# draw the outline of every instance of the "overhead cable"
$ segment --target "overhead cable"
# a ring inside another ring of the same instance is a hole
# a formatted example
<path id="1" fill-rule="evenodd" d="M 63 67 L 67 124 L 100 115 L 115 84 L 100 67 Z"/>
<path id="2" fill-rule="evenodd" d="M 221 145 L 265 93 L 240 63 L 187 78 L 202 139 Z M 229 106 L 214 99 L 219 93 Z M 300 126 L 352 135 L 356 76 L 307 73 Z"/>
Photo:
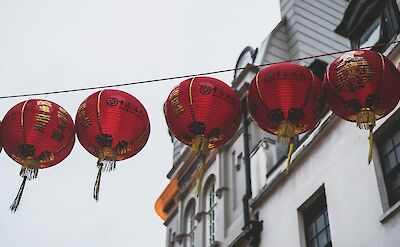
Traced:
<path id="1" fill-rule="evenodd" d="M 243 70 L 247 68 L 256 68 L 263 67 L 275 64 L 283 63 L 288 62 L 295 62 L 322 57 L 336 55 L 352 51 L 355 49 L 350 49 L 328 53 L 300 58 L 284 61 L 271 63 L 267 63 L 256 65 L 248 65 L 245 67 L 218 70 L 200 73 L 183 75 L 153 79 L 138 81 L 105 85 L 97 86 L 68 89 L 63 90 L 32 93 L 20 94 L 12 95 L 0 96 L 0 99 L 6 99 L 13 98 L 26 97 L 46 95 L 50 95 L 83 91 L 121 87 L 140 84 L 144 84 L 172 80 L 189 78 L 199 76 L 204 76 L 208 75 L 224 73 L 234 71 L 238 71 Z M 370 46 L 359 48 L 362 49 L 368 49 L 373 47 L 386 46 L 392 44 L 399 43 L 400 39 L 392 42 L 381 43 Z"/>

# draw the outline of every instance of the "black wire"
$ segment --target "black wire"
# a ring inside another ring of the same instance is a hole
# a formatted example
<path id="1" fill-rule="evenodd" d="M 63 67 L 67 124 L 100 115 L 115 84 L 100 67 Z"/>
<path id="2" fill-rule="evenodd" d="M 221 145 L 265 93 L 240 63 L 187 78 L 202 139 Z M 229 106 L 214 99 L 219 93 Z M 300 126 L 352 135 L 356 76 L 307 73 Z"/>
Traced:
<path id="1" fill-rule="evenodd" d="M 335 55 L 344 53 L 352 51 L 353 49 L 338 51 L 335 52 L 322 54 L 314 56 L 310 56 L 296 59 L 278 62 L 262 64 L 258 65 L 248 65 L 245 67 L 236 68 L 220 70 L 208 72 L 177 76 L 155 79 L 146 80 L 131 82 L 116 84 L 88 87 L 79 88 L 44 92 L 34 93 L 20 94 L 14 95 L 0 96 L 0 99 L 5 99 L 14 98 L 35 96 L 44 95 L 49 95 L 82 91 L 86 91 L 90 90 L 111 88 L 116 87 L 128 86 L 133 85 L 150 83 L 173 80 L 180 79 L 188 78 L 198 76 L 202 76 L 227 72 L 243 70 L 247 68 L 256 68 L 261 67 L 288 62 L 294 62 L 327 56 Z M 385 43 L 375 44 L 376 45 L 360 48 L 361 49 L 366 49 L 378 46 L 384 46 L 392 44 L 399 43 L 400 41 L 399 39 L 398 41 L 394 41 Z"/>

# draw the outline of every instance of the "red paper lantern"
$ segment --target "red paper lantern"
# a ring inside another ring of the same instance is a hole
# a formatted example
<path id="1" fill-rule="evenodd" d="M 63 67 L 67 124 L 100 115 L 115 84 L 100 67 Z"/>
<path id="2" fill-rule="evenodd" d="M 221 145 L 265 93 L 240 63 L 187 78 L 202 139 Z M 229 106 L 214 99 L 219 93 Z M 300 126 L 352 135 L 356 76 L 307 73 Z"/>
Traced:
<path id="1" fill-rule="evenodd" d="M 2 147 L 2 139 L 0 134 L 0 153 L 1 153 L 3 145 Z M 1 128 L 1 120 L 0 122 L 0 130 Z"/>
<path id="2" fill-rule="evenodd" d="M 259 72 L 257 74 L 250 84 L 247 97 L 249 112 L 252 117 L 261 129 L 278 136 L 278 142 L 290 143 L 288 163 L 290 163 L 291 156 L 293 149 L 293 138 L 297 135 L 305 132 L 315 127 L 320 118 L 324 107 L 323 93 L 320 80 L 308 69 L 302 66 L 291 63 L 279 63 L 265 68 Z"/>
<path id="3" fill-rule="evenodd" d="M 75 134 L 73 121 L 69 114 L 61 107 L 55 103 L 47 100 L 34 99 L 22 102 L 16 105 L 8 111 L 3 120 L 1 131 L 2 143 L 6 153 L 14 160 L 22 166 L 20 174 L 23 178 L 23 182 L 16 198 L 10 209 L 15 212 L 19 204 L 26 181 L 36 178 L 38 173 L 38 169 L 47 168 L 56 165 L 68 156 L 72 149 L 75 141 Z"/>
<path id="4" fill-rule="evenodd" d="M 223 82 L 217 79 L 209 77 L 193 77 L 182 82 L 172 90 L 164 106 L 164 112 L 166 121 L 169 129 L 177 139 L 183 143 L 192 147 L 192 151 L 201 153 L 204 161 L 206 152 L 210 149 L 222 146 L 234 136 L 240 125 L 242 113 L 241 108 L 240 99 L 236 93 L 227 85 Z M 198 186 L 200 184 L 204 170 L 204 164 L 201 165 L 197 174 Z"/>
<path id="5" fill-rule="evenodd" d="M 87 151 L 98 158 L 98 173 L 93 194 L 95 199 L 98 200 L 101 172 L 114 170 L 116 165 L 116 161 L 127 159 L 138 153 L 145 145 L 148 139 L 150 132 L 150 125 L 148 116 L 146 111 L 142 104 L 133 96 L 125 92 L 117 90 L 103 90 L 93 94 L 83 101 L 78 110 L 76 117 L 76 131 L 80 142 Z"/>
<path id="6" fill-rule="evenodd" d="M 324 88 L 326 92 L 329 106 L 334 113 L 341 118 L 348 121 L 356 122 L 359 128 L 370 130 L 370 149 L 368 157 L 370 163 L 372 152 L 373 135 L 372 135 L 376 120 L 382 118 L 395 108 L 400 98 L 400 75 L 392 62 L 381 54 L 377 52 L 369 50 L 358 50 L 346 53 L 332 62 L 327 70 L 324 81 Z"/>

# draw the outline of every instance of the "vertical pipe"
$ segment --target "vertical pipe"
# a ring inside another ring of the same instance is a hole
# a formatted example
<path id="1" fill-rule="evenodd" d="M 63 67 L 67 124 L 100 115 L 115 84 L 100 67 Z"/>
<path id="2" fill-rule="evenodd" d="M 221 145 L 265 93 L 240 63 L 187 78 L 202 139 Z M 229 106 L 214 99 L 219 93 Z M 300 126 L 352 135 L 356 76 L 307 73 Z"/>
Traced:
<path id="1" fill-rule="evenodd" d="M 246 190 L 242 200 L 243 202 L 244 224 L 243 230 L 245 230 L 249 227 L 250 223 L 249 200 L 250 200 L 252 196 L 251 181 L 250 162 L 249 139 L 249 135 L 248 130 L 249 122 L 247 108 L 246 98 L 244 98 L 241 103 L 242 107 L 243 119 L 242 118 L 243 126 L 243 131 L 244 153 L 245 174 Z"/>
<path id="2" fill-rule="evenodd" d="M 242 229 L 244 238 L 248 241 L 249 246 L 255 247 L 259 246 L 261 240 L 260 236 L 263 228 L 263 221 L 255 220 L 250 220 L 250 210 L 249 201 L 252 197 L 251 178 L 251 171 L 249 139 L 248 127 L 250 123 L 248 116 L 246 97 L 240 102 L 242 103 L 243 123 L 244 159 L 245 167 L 245 174 L 246 190 L 244 195 L 242 199 L 243 203 L 244 225 Z"/>

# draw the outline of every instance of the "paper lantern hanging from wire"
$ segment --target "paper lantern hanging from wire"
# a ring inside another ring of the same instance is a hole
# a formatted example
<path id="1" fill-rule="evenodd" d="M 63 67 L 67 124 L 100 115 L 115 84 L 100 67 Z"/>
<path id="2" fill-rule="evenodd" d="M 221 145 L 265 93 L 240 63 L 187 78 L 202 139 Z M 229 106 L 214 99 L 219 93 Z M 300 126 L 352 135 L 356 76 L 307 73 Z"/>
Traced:
<path id="1" fill-rule="evenodd" d="M 252 81 L 249 87 L 247 99 L 249 111 L 251 116 L 261 129 L 278 136 L 278 142 L 286 143 L 290 144 L 286 169 L 287 170 L 290 163 L 294 147 L 294 137 L 315 127 L 320 119 L 325 103 L 323 95 L 322 86 L 320 81 L 308 68 L 292 63 L 281 63 L 269 66 L 258 72 Z"/>
<path id="2" fill-rule="evenodd" d="M 106 89 L 108 90 L 99 91 L 91 95 L 83 101 L 78 110 L 76 117 L 76 128 L 78 139 L 84 148 L 98 159 L 97 165 L 98 169 L 98 173 L 94 188 L 93 196 L 95 200 L 99 200 L 99 192 L 101 176 L 102 172 L 115 170 L 116 165 L 116 161 L 128 159 L 138 153 L 145 145 L 149 137 L 150 131 L 150 122 L 146 111 L 142 104 L 133 96 L 123 91 Z"/>
<path id="3" fill-rule="evenodd" d="M 2 138 L 0 133 L 0 154 L 1 152 L 3 147 L 2 142 Z M 0 129 L 1 131 L 1 126 L 2 124 L 0 120 L 0 122 Z"/>
<path id="4" fill-rule="evenodd" d="M 326 92 L 328 104 L 330 108 L 336 115 L 345 120 L 357 123 L 357 126 L 362 129 L 368 129 L 370 133 L 369 137 L 370 145 L 368 157 L 369 164 L 372 158 L 373 130 L 377 120 L 385 116 L 396 107 L 400 98 L 400 74 L 391 61 L 381 54 L 371 50 L 358 50 L 345 53 L 330 64 L 326 72 L 324 82 L 324 88 Z"/>
<path id="5" fill-rule="evenodd" d="M 22 166 L 20 176 L 24 178 L 16 198 L 10 208 L 15 213 L 19 205 L 25 185 L 26 180 L 31 180 L 37 177 L 39 169 L 47 168 L 56 165 L 66 158 L 72 150 L 75 140 L 75 134 L 73 121 L 69 114 L 61 107 L 55 103 L 47 100 L 34 99 L 22 102 L 11 108 L 4 117 L 1 127 L 1 133 L 2 143 L 5 151 L 11 158 Z"/>
<path id="6" fill-rule="evenodd" d="M 201 187 L 201 181 L 204 174 L 206 153 L 210 149 L 222 146 L 230 140 L 235 134 L 240 126 L 242 113 L 241 108 L 240 99 L 234 90 L 223 82 L 217 79 L 209 77 L 193 77 L 182 82 L 171 91 L 164 106 L 164 112 L 166 121 L 169 129 L 179 141 L 191 147 L 193 152 L 200 154 L 203 162 L 200 166 L 197 172 L 194 180 L 197 181 L 197 195 Z"/>

